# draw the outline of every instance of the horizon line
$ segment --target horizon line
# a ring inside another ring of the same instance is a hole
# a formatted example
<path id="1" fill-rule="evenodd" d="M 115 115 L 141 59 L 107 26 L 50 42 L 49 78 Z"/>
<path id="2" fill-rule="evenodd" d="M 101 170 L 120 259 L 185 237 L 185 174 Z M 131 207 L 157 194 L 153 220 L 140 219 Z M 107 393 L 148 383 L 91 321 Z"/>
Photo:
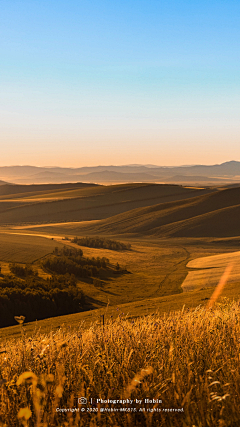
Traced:
<path id="1" fill-rule="evenodd" d="M 240 163 L 240 161 L 236 160 L 231 160 L 220 163 L 211 164 L 200 164 L 197 163 L 195 164 L 166 165 L 143 164 L 140 163 L 138 164 L 124 164 L 118 165 L 114 164 L 102 165 L 101 164 L 95 165 L 87 165 L 75 167 L 71 166 L 48 165 L 38 166 L 31 164 L 24 164 L 6 165 L 0 166 L 0 168 L 22 167 L 46 168 L 57 168 L 61 169 L 65 168 L 70 169 L 93 168 L 102 167 L 127 167 L 125 166 L 132 167 L 145 167 L 149 169 L 154 168 L 169 168 L 184 167 L 205 166 L 218 166 L 229 163 Z"/>

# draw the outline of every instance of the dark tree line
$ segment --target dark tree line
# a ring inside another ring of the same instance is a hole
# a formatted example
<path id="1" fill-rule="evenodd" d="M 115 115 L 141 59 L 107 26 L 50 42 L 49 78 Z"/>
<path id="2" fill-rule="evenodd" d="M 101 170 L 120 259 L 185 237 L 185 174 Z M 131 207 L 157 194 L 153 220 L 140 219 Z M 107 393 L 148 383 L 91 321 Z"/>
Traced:
<path id="1" fill-rule="evenodd" d="M 7 276 L 0 282 L 0 327 L 9 326 L 15 324 L 14 316 L 24 315 L 27 321 L 33 321 L 40 319 L 83 311 L 85 304 L 84 293 L 77 288 L 73 277 L 66 275 L 53 278 L 46 280 L 36 277 L 28 277 L 24 280 L 21 280 Z"/>
<path id="2" fill-rule="evenodd" d="M 19 277 L 25 277 L 29 276 L 38 275 L 37 271 L 34 272 L 31 266 L 25 265 L 27 266 L 21 266 L 17 264 L 13 263 L 15 264 L 10 265 L 10 272 Z"/>
<path id="3" fill-rule="evenodd" d="M 99 277 L 102 270 L 106 269 L 109 263 L 108 259 L 104 257 L 100 258 L 94 258 L 83 257 L 83 252 L 80 250 L 65 248 L 65 247 L 61 250 L 56 248 L 54 251 L 54 256 L 50 256 L 44 260 L 42 264 L 44 268 L 53 273 L 64 275 L 67 274 L 72 274 L 80 278 L 95 277 Z"/>
<path id="4" fill-rule="evenodd" d="M 15 324 L 14 316 L 24 315 L 27 322 L 67 314 L 75 313 L 87 309 L 86 299 L 83 292 L 77 287 L 77 277 L 82 278 L 86 278 L 97 285 L 102 285 L 101 278 L 106 276 L 112 271 L 108 259 L 104 257 L 90 258 L 84 257 L 81 249 L 69 248 L 65 247 L 62 249 L 55 248 L 52 255 L 50 255 L 42 262 L 43 268 L 47 269 L 53 276 L 46 280 L 38 276 L 31 266 L 25 266 L 14 264 L 10 265 L 10 271 L 17 277 L 9 276 L 2 276 L 0 283 L 0 327 L 9 326 Z M 115 270 L 121 269 L 118 262 Z"/>
<path id="5" fill-rule="evenodd" d="M 121 242 L 113 240 L 105 239 L 106 238 L 92 237 L 86 237 L 78 238 L 80 237 L 75 237 L 70 241 L 77 244 L 81 246 L 84 246 L 92 248 L 101 248 L 113 250 L 118 251 L 126 250 L 130 250 L 131 248 L 131 244 L 125 244 Z"/>

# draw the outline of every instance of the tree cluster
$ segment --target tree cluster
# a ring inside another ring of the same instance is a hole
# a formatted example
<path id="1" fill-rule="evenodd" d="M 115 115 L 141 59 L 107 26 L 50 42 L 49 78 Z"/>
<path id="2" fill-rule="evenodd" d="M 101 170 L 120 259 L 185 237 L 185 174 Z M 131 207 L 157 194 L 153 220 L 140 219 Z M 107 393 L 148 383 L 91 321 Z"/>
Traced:
<path id="1" fill-rule="evenodd" d="M 45 280 L 38 277 L 28 276 L 23 281 L 9 276 L 4 277 L 0 282 L 0 327 L 9 326 L 15 324 L 14 316 L 24 315 L 27 321 L 33 321 L 56 316 L 78 312 L 83 310 L 85 305 L 85 300 L 83 292 L 78 289 L 74 277 L 68 275 L 64 276 L 60 276 Z"/>
<path id="2" fill-rule="evenodd" d="M 38 275 L 37 271 L 34 272 L 32 268 L 32 267 L 27 265 L 23 266 L 14 263 L 10 265 L 10 269 L 11 273 L 12 273 L 17 276 L 22 278 L 24 277 Z"/>
<path id="3" fill-rule="evenodd" d="M 81 250 L 72 249 L 66 248 L 61 249 L 63 250 L 54 250 L 54 256 L 50 256 L 42 262 L 43 267 L 52 273 L 63 275 L 68 274 L 72 274 L 80 278 L 95 277 L 99 277 L 101 271 L 107 269 L 107 265 L 109 264 L 109 260 L 105 257 L 99 258 L 100 257 L 94 258 L 83 257 L 83 254 Z"/>
<path id="4" fill-rule="evenodd" d="M 24 315 L 27 322 L 82 311 L 87 308 L 85 297 L 83 293 L 77 286 L 77 278 L 86 278 L 96 286 L 101 286 L 105 283 L 100 280 L 106 277 L 112 272 L 108 259 L 104 257 L 90 258 L 84 257 L 81 249 L 70 248 L 65 246 L 61 249 L 55 248 L 53 254 L 44 259 L 42 263 L 43 268 L 52 274 L 52 277 L 45 279 L 38 276 L 31 266 L 24 266 L 13 264 L 10 267 L 11 272 L 18 277 L 8 276 L 1 277 L 0 284 L 0 327 L 9 326 L 15 324 L 14 316 Z M 121 270 L 118 262 L 115 268 L 118 272 Z"/>
<path id="5" fill-rule="evenodd" d="M 70 241 L 77 244 L 81 246 L 84 246 L 92 248 L 101 248 L 113 250 L 118 251 L 126 250 L 130 250 L 131 248 L 131 244 L 125 244 L 121 242 L 113 240 L 105 239 L 106 238 L 92 237 L 86 237 L 78 238 L 80 237 L 75 237 Z"/>

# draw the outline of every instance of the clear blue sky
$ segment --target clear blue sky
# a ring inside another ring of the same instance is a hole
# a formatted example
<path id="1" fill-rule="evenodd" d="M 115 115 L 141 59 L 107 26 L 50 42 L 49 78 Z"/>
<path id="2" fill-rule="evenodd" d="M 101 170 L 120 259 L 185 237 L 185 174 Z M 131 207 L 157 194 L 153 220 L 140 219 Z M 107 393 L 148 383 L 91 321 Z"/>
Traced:
<path id="1" fill-rule="evenodd" d="M 76 166 L 107 164 L 149 163 L 163 165 L 203 163 L 209 164 L 240 159 L 240 1 L 223 1 L 121 0 L 72 0 L 66 1 L 46 0 L 0 0 L 0 132 L 1 152 L 0 165 L 26 164 L 43 165 Z"/>

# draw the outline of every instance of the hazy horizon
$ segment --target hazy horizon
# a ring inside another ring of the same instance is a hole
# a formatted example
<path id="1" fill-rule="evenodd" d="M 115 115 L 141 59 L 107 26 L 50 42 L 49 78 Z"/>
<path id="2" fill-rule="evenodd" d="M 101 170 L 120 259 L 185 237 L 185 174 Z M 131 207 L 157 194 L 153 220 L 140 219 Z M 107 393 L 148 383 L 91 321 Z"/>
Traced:
<path id="1" fill-rule="evenodd" d="M 170 2 L 125 0 L 113 2 L 109 0 L 75 1 L 30 2 L 26 0 L 17 0 L 13 3 L 3 0 L 1 4 L 1 35 L 0 50 L 1 58 L 0 103 L 1 165 L 32 164 L 38 166 L 53 164 L 64 167 L 75 167 L 104 164 L 157 164 L 161 165 L 216 164 L 240 157 L 239 137 L 240 133 L 240 66 L 238 58 L 240 29 L 238 19 L 240 11 L 240 3 L 234 0 L 227 2 L 201 0 L 197 3 L 177 0 Z"/>
<path id="2" fill-rule="evenodd" d="M 158 164 L 160 165 L 155 164 L 133 163 L 134 164 L 129 163 L 121 164 L 96 164 L 86 164 L 74 166 L 64 165 L 54 164 L 56 165 L 47 165 L 41 164 L 43 165 L 29 164 L 9 164 L 5 165 L 0 162 L 0 167 L 28 167 L 51 168 L 66 168 L 70 169 L 100 167 L 124 167 L 128 166 L 135 167 L 142 166 L 150 168 L 148 169 L 155 168 L 162 168 L 160 167 L 169 168 L 183 167 L 202 166 L 211 166 L 220 165 L 226 163 L 236 162 L 240 162 L 240 160 L 229 160 L 219 163 L 203 163 L 181 164 L 170 165 L 162 164 Z"/>

